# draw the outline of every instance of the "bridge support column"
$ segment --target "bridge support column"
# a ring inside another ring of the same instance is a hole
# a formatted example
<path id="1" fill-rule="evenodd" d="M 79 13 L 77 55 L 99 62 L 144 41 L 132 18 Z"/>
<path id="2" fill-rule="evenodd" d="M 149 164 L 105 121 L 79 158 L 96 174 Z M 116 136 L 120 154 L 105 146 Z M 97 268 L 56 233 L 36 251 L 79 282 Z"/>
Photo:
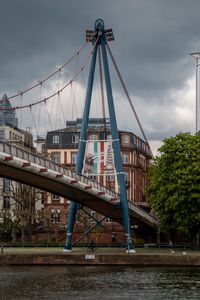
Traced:
<path id="1" fill-rule="evenodd" d="M 87 136 L 88 122 L 90 109 L 92 93 L 94 78 L 96 60 L 98 44 L 96 44 L 93 53 L 91 63 L 89 76 L 87 88 L 85 106 L 84 111 L 80 136 L 78 152 L 76 164 L 76 172 L 80 174 L 82 174 L 82 173 L 85 151 Z M 70 206 L 68 218 L 66 243 L 63 251 L 66 252 L 70 252 L 72 249 L 72 235 L 76 216 L 78 205 L 77 203 L 73 202 L 72 201 Z"/>
<path id="2" fill-rule="evenodd" d="M 77 209 L 78 205 L 77 203 L 72 201 L 70 204 L 69 211 L 68 220 L 67 229 L 66 244 L 65 244 L 63 252 L 71 252 L 72 248 L 72 237 L 74 225 L 76 217 Z"/>
<path id="3" fill-rule="evenodd" d="M 101 45 L 103 61 L 105 78 L 108 104 L 110 120 L 111 125 L 112 143 L 114 155 L 114 161 L 117 174 L 117 177 L 120 190 L 120 201 L 122 209 L 123 221 L 125 231 L 126 241 L 126 248 L 128 253 L 130 252 L 135 253 L 134 247 L 131 236 L 131 232 L 130 223 L 128 203 L 125 183 L 124 174 L 121 156 L 119 136 L 117 128 L 117 124 L 116 119 L 114 104 L 112 92 L 111 82 L 110 78 L 108 62 L 106 50 L 106 40 L 104 40 Z"/>
<path id="4" fill-rule="evenodd" d="M 76 167 L 76 172 L 81 174 L 82 172 L 85 152 L 87 137 L 88 122 L 89 116 L 92 93 L 95 69 L 96 59 L 97 54 L 97 50 L 101 45 L 102 53 L 106 87 L 108 104 L 111 127 L 112 143 L 114 155 L 114 159 L 115 167 L 117 174 L 118 184 L 120 188 L 120 199 L 122 211 L 123 221 L 125 231 L 126 241 L 126 248 L 128 253 L 135 252 L 133 243 L 131 237 L 131 233 L 129 213 L 128 203 L 125 184 L 123 167 L 122 163 L 118 130 L 117 129 L 117 125 L 115 113 L 113 97 L 108 64 L 106 49 L 107 39 L 112 41 L 112 30 L 105 30 L 103 20 L 99 19 L 95 22 L 95 27 L 89 36 L 89 41 L 92 41 L 95 46 L 94 47 L 91 63 L 89 76 L 87 88 L 86 99 L 82 123 L 78 152 Z M 77 204 L 72 202 L 69 213 L 68 219 L 67 234 L 67 238 L 64 251 L 71 251 L 72 247 L 72 235 L 77 209 Z"/>

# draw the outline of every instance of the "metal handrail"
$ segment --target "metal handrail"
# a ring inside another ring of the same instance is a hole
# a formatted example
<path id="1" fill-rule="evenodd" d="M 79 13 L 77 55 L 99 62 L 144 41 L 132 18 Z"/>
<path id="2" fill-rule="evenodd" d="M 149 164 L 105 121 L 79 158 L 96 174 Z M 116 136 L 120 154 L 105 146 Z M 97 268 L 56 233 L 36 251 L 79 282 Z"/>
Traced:
<path id="1" fill-rule="evenodd" d="M 114 198 L 119 199 L 120 197 L 118 193 L 105 187 L 99 183 L 84 175 L 79 174 L 74 171 L 73 171 L 62 165 L 52 161 L 48 159 L 43 156 L 39 155 L 27 150 L 19 148 L 19 147 L 0 141 L 0 151 L 4 152 L 12 156 L 14 156 L 25 160 L 36 164 L 46 168 L 51 169 L 59 173 L 61 173 L 65 175 L 75 179 L 85 184 L 90 185 L 95 188 Z M 145 210 L 137 206 L 137 205 L 130 201 L 127 202 L 132 205 L 138 213 L 142 213 L 152 217 L 152 218 L 156 220 L 157 219 L 153 216 L 149 215 Z"/>
<path id="2" fill-rule="evenodd" d="M 108 189 L 99 183 L 89 178 L 84 175 L 81 175 L 69 169 L 62 165 L 52 161 L 44 157 L 26 150 L 20 148 L 1 141 L 0 144 L 0 150 L 8 154 L 31 162 L 46 168 L 51 169 L 57 172 L 62 173 L 65 175 L 92 186 L 93 187 L 113 197 L 119 197 L 119 194 L 109 189 Z"/>
<path id="3" fill-rule="evenodd" d="M 147 216 L 155 220 L 156 222 L 157 220 L 158 219 L 154 216 L 148 213 L 147 212 L 147 211 L 133 203 L 129 201 L 128 201 L 130 205 L 134 206 L 135 210 L 146 215 L 149 215 Z"/>

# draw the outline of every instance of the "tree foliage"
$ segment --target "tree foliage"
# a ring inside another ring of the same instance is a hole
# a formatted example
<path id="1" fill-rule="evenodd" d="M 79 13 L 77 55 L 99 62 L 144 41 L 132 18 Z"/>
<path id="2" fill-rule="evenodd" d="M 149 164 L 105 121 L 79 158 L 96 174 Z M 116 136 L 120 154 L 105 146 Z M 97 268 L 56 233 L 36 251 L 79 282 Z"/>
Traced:
<path id="1" fill-rule="evenodd" d="M 161 224 L 161 230 L 168 232 L 174 230 L 188 234 L 192 234 L 199 231 L 200 227 L 200 131 L 194 135 L 187 133 L 180 133 L 173 137 L 164 139 L 164 143 L 159 150 L 160 156 L 156 157 L 155 161 L 150 168 L 148 174 L 149 184 L 146 190 L 147 199 L 152 206 Z"/>

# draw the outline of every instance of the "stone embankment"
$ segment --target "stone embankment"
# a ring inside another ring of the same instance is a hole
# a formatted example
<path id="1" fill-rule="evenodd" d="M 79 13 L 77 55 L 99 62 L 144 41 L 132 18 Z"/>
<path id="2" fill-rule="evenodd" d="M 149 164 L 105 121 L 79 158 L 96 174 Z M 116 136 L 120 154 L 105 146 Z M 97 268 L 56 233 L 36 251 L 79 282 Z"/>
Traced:
<path id="1" fill-rule="evenodd" d="M 0 254 L 0 265 L 119 265 L 142 266 L 142 267 L 149 266 L 177 266 L 200 267 L 200 256 L 198 253 L 194 254 L 181 253 L 179 254 L 146 254 L 141 253 L 137 254 L 97 254 L 93 253 L 83 254 L 76 254 L 54 253 L 45 253 L 41 254 L 35 253 L 22 253 L 18 254 Z"/>

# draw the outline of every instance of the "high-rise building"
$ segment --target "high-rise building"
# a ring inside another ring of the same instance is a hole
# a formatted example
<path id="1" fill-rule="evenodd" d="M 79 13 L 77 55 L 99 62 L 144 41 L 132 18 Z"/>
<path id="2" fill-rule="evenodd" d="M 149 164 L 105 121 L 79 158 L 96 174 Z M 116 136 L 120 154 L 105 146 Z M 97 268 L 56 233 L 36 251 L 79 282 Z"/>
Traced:
<path id="1" fill-rule="evenodd" d="M 12 107 L 9 100 L 8 99 L 7 95 L 5 94 L 2 99 L 0 103 L 0 125 L 6 125 L 12 127 L 18 127 L 18 120 L 16 116 L 15 111 L 11 109 Z"/>

